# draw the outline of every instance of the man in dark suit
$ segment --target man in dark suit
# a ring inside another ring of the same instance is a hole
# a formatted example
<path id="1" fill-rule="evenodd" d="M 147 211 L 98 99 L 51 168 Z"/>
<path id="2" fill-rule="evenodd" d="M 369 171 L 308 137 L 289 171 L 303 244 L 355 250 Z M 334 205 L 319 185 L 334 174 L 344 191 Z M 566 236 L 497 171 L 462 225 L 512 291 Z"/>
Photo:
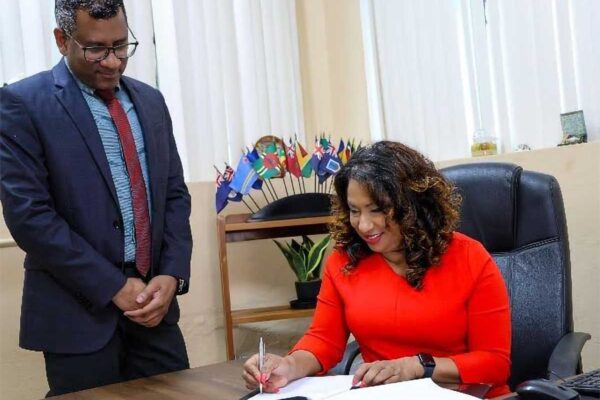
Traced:
<path id="1" fill-rule="evenodd" d="M 192 241 L 189 223 L 190 201 L 173 135 L 170 117 L 163 96 L 150 86 L 122 75 L 138 44 L 128 26 L 122 0 L 57 0 L 55 39 L 63 58 L 54 68 L 0 89 L 0 192 L 5 220 L 16 242 L 26 253 L 21 318 L 20 347 L 44 352 L 50 396 L 189 367 L 183 336 L 178 326 L 179 309 L 174 295 L 186 293 L 189 279 Z"/>

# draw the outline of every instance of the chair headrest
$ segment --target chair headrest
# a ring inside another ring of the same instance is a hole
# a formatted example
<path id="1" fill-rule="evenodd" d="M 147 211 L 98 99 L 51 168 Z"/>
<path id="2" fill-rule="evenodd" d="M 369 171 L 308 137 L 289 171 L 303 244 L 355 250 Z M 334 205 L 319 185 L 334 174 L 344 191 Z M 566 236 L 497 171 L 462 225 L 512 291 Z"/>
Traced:
<path id="1" fill-rule="evenodd" d="M 441 173 L 456 186 L 463 200 L 461 208 L 461 215 L 458 230 L 463 233 L 480 241 L 489 252 L 496 252 L 509 251 L 515 247 L 516 243 L 517 194 L 522 167 L 509 163 L 473 163 L 454 166 L 441 169 Z"/>

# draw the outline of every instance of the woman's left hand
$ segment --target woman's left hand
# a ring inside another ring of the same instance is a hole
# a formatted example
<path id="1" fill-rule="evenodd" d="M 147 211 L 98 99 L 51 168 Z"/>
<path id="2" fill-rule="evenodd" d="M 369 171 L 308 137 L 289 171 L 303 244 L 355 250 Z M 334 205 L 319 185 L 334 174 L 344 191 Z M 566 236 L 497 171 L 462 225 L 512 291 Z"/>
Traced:
<path id="1" fill-rule="evenodd" d="M 364 363 L 356 370 L 353 381 L 353 385 L 361 384 L 361 386 L 371 386 L 411 380 L 420 378 L 424 375 L 424 370 L 417 357 L 405 357 L 392 360 L 378 361 L 370 363 Z"/>

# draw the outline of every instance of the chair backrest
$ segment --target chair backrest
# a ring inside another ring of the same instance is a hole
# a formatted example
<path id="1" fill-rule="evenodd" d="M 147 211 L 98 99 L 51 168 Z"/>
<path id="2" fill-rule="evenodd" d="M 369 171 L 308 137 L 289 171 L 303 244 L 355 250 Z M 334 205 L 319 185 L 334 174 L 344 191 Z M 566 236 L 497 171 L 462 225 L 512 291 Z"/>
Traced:
<path id="1" fill-rule="evenodd" d="M 441 170 L 444 176 L 455 184 L 463 199 L 460 224 L 458 230 L 480 241 L 495 259 L 506 282 L 510 298 L 512 317 L 512 365 L 509 383 L 511 387 L 527 379 L 547 377 L 547 366 L 553 348 L 564 335 L 573 331 L 570 261 L 566 218 L 559 184 L 554 177 L 536 172 L 524 171 L 517 165 L 505 163 L 475 163 L 450 167 Z"/>

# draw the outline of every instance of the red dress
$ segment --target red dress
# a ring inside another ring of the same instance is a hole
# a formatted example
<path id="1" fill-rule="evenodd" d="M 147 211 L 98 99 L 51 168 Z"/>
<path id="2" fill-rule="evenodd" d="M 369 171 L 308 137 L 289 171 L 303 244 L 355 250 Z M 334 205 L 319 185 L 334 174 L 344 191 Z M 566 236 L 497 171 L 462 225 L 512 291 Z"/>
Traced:
<path id="1" fill-rule="evenodd" d="M 508 393 L 509 389 L 506 383 L 510 373 L 510 350 L 511 342 L 509 301 L 504 281 L 493 259 L 480 243 L 460 233 L 454 233 L 447 250 L 440 260 L 440 264 L 427 270 L 421 291 L 412 288 L 403 277 L 395 273 L 379 253 L 372 254 L 362 260 L 351 273 L 345 274 L 342 270 L 348 259 L 344 252 L 335 250 L 327 260 L 317 306 L 313 321 L 309 329 L 291 351 L 305 350 L 314 354 L 326 372 L 341 360 L 350 332 L 359 343 L 364 362 L 394 359 L 425 352 L 437 357 L 449 357 L 456 363 L 462 383 L 487 383 L 492 385 L 489 397 Z"/>

